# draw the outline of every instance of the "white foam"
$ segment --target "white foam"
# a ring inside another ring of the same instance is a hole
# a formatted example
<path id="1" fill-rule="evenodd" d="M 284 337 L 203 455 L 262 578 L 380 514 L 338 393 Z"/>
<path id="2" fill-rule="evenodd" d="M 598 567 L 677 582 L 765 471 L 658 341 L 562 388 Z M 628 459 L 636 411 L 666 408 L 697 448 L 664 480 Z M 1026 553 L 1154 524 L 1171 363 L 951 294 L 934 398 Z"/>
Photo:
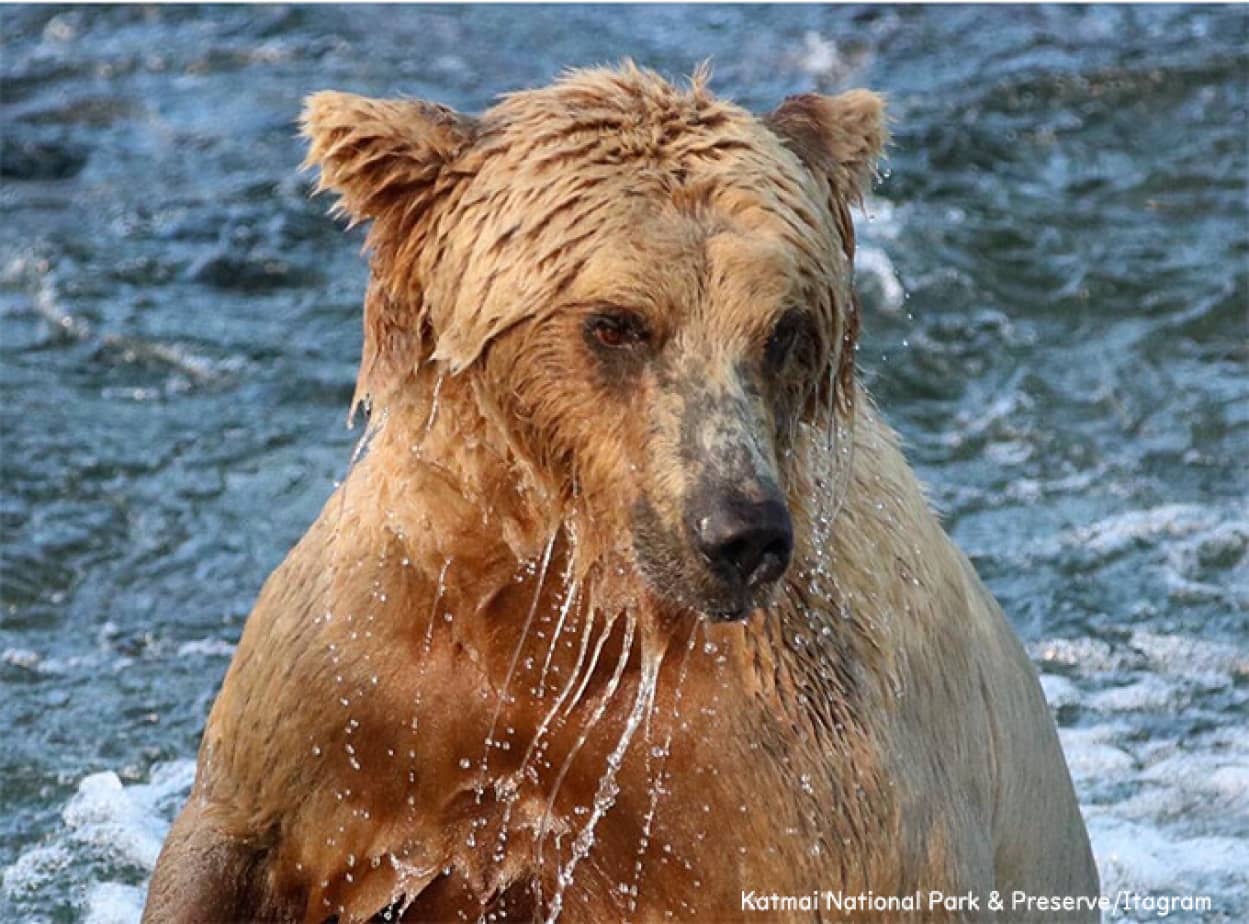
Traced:
<path id="1" fill-rule="evenodd" d="M 1232 742 L 1208 740 L 1193 745 L 1154 738 L 1137 742 L 1130 725 L 1115 723 L 1076 729 L 1060 729 L 1061 739 L 1078 792 L 1101 876 L 1102 893 L 1113 898 L 1121 890 L 1152 896 L 1207 896 L 1219 920 L 1244 920 L 1249 913 L 1249 752 Z M 1121 914 L 1116 920 L 1135 920 Z"/>
<path id="2" fill-rule="evenodd" d="M 232 657 L 236 646 L 221 639 L 209 638 L 186 641 L 180 645 L 177 652 L 179 657 L 195 655 L 223 657 Z"/>
<path id="3" fill-rule="evenodd" d="M 26 851 L 10 866 L 5 869 L 2 882 L 5 897 L 14 902 L 35 896 L 44 883 L 66 878 L 63 873 L 74 864 L 75 859 L 73 854 L 64 844 L 54 843 L 33 848 Z"/>
<path id="4" fill-rule="evenodd" d="M 1030 551 L 1032 556 L 1057 561 L 1075 554 L 1086 568 L 1095 568 L 1130 554 L 1142 555 L 1158 569 L 1169 603 L 1181 605 L 1219 604 L 1236 609 L 1249 609 L 1249 508 L 1236 504 L 1208 507 L 1190 504 L 1168 504 L 1148 509 L 1125 512 L 1049 537 Z"/>
<path id="5" fill-rule="evenodd" d="M 1111 778 L 1121 777 L 1135 766 L 1132 756 L 1112 741 L 1115 729 L 1108 725 L 1085 729 L 1060 729 L 1060 737 L 1071 774 L 1078 787 Z"/>
<path id="6" fill-rule="evenodd" d="M 861 283 L 865 281 L 874 286 L 879 292 L 879 298 L 876 303 L 877 309 L 894 314 L 900 312 L 906 300 L 906 292 L 900 280 L 892 260 L 883 248 L 869 245 L 862 245 L 855 252 L 855 267 L 856 279 Z"/>
<path id="7" fill-rule="evenodd" d="M 1180 697 L 1180 691 L 1176 684 L 1170 683 L 1155 675 L 1146 675 L 1127 685 L 1111 687 L 1094 694 L 1086 702 L 1093 709 L 1105 712 L 1145 711 L 1157 712 L 1171 709 Z"/>
<path id="8" fill-rule="evenodd" d="M 145 898 L 145 890 L 141 887 L 112 882 L 96 882 L 87 891 L 83 924 L 134 924 L 141 919 Z"/>
<path id="9" fill-rule="evenodd" d="M 42 656 L 33 650 L 17 648 L 7 648 L 0 656 L 0 661 L 9 665 L 33 671 L 37 669 L 42 661 Z"/>
<path id="10" fill-rule="evenodd" d="M 796 62 L 802 71 L 812 76 L 828 76 L 842 73 L 847 69 L 835 41 L 825 38 L 815 31 L 808 30 L 803 36 L 803 50 L 796 55 Z"/>
<path id="11" fill-rule="evenodd" d="M 38 908 L 46 901 L 64 901 L 68 879 L 104 872 L 110 879 L 87 881 L 79 896 L 85 920 L 97 924 L 137 921 L 142 908 L 143 888 L 136 884 L 146 879 L 155 863 L 174 812 L 184 799 L 194 779 L 195 761 L 182 760 L 155 766 L 148 783 L 124 785 L 116 773 L 108 771 L 87 775 L 62 811 L 63 828 L 50 842 L 27 849 L 3 874 L 4 896 L 21 908 Z"/>
<path id="12" fill-rule="evenodd" d="M 1068 544 L 1080 546 L 1100 558 L 1111 557 L 1138 545 L 1151 544 L 1161 539 L 1185 536 L 1213 526 L 1218 518 L 1213 512 L 1201 506 L 1185 504 L 1170 504 L 1146 510 L 1131 511 L 1106 518 L 1090 525 L 1071 530 L 1066 537 Z"/>
<path id="13" fill-rule="evenodd" d="M 1086 814 L 1090 835 L 1100 867 L 1103 894 L 1112 895 L 1120 890 L 1167 895 L 1203 894 L 1213 896 L 1229 893 L 1244 896 L 1249 886 L 1249 840 L 1220 836 L 1179 837 L 1170 835 L 1154 825 L 1127 821 L 1110 814 L 1089 810 Z"/>
<path id="14" fill-rule="evenodd" d="M 1082 701 L 1082 695 L 1076 685 L 1067 678 L 1052 674 L 1041 674 L 1040 680 L 1046 698 L 1052 709 L 1058 709 L 1068 706 L 1079 705 Z"/>
<path id="15" fill-rule="evenodd" d="M 1243 708 L 1249 697 L 1236 683 L 1249 672 L 1249 654 L 1238 647 L 1205 639 L 1137 630 L 1114 644 L 1092 639 L 1043 641 L 1031 647 L 1042 664 L 1062 665 L 1064 677 L 1042 674 L 1042 682 L 1053 707 L 1072 707 L 1079 727 L 1060 728 L 1060 737 L 1083 808 L 1101 873 L 1103 894 L 1113 896 L 1121 890 L 1155 896 L 1207 896 L 1212 902 L 1213 920 L 1249 920 L 1249 740 L 1235 723 L 1204 726 L 1185 720 L 1229 708 Z M 1186 508 L 1171 507 L 1144 517 L 1118 517 L 1089 533 L 1109 555 L 1137 542 L 1151 543 L 1164 535 L 1190 537 L 1197 545 L 1208 531 L 1209 518 Z M 1236 558 L 1240 550 L 1234 537 L 1213 552 L 1219 564 Z M 1139 920 L 1157 920 L 1138 908 Z"/>
<path id="16" fill-rule="evenodd" d="M 808 30 L 803 37 L 802 47 L 790 53 L 788 58 L 792 65 L 824 87 L 831 87 L 845 84 L 867 61 L 870 55 L 866 48 L 843 48 L 834 38 L 826 38 L 816 31 Z"/>
<path id="17" fill-rule="evenodd" d="M 1090 638 L 1042 640 L 1028 645 L 1029 652 L 1042 666 L 1051 665 L 1077 670 L 1081 676 L 1097 679 L 1103 686 L 1135 676 L 1134 672 L 1150 672 L 1188 682 L 1223 685 L 1223 681 L 1215 681 L 1216 674 L 1228 678 L 1234 675 L 1249 674 L 1249 652 L 1230 645 L 1182 635 L 1169 635 L 1137 630 L 1126 640 L 1113 646 L 1101 639 Z"/>
<path id="18" fill-rule="evenodd" d="M 153 867 L 159 853 L 166 826 L 152 812 L 152 805 L 139 787 L 125 788 L 116 773 L 107 771 L 88 776 L 80 782 L 78 792 L 63 811 L 63 819 L 77 842 L 90 845 L 117 862 L 149 869 Z"/>

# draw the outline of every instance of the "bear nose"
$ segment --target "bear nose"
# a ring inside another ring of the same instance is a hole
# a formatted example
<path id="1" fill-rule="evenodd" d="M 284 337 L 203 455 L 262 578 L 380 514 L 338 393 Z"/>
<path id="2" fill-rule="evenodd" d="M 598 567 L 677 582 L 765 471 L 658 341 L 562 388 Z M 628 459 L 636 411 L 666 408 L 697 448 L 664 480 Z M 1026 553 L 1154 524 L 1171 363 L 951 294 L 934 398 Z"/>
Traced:
<path id="1" fill-rule="evenodd" d="M 692 523 L 696 546 L 721 576 L 752 588 L 779 579 L 788 566 L 793 544 L 792 523 L 786 506 L 777 497 L 769 497 L 759 502 L 740 496 L 723 499 Z"/>

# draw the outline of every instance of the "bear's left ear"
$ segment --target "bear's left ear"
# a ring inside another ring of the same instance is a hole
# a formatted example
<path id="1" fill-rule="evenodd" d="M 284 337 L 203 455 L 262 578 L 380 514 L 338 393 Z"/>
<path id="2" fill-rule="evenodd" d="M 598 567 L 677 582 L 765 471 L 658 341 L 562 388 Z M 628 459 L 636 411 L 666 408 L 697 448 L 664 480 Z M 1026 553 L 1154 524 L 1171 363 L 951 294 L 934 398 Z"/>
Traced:
<path id="1" fill-rule="evenodd" d="M 320 167 L 318 191 L 330 189 L 340 194 L 337 208 L 355 223 L 367 220 L 382 224 L 397 214 L 410 216 L 433 195 L 435 183 L 442 169 L 472 143 L 476 133 L 476 121 L 447 107 L 418 100 L 384 100 L 325 90 L 307 97 L 301 120 L 302 134 L 311 142 L 304 166 Z"/>
<path id="2" fill-rule="evenodd" d="M 884 97 L 868 90 L 852 90 L 834 97 L 806 94 L 789 97 L 775 110 L 764 118 L 765 124 L 812 170 L 828 177 L 835 192 L 846 202 L 859 204 L 871 181 L 877 160 L 881 157 L 888 139 Z"/>
<path id="3" fill-rule="evenodd" d="M 847 260 L 853 265 L 855 253 L 855 234 L 849 208 L 853 204 L 861 204 L 888 139 L 884 99 L 879 94 L 864 90 L 852 90 L 834 97 L 807 94 L 790 97 L 762 120 L 812 172 L 825 178 L 829 184 L 830 207 Z M 860 320 L 857 296 L 851 286 L 849 297 L 842 310 L 838 337 L 840 341 L 832 376 L 822 388 L 832 388 L 839 407 L 847 413 L 853 408 L 855 389 L 855 356 Z M 826 407 L 827 395 L 818 396 L 817 406 Z"/>

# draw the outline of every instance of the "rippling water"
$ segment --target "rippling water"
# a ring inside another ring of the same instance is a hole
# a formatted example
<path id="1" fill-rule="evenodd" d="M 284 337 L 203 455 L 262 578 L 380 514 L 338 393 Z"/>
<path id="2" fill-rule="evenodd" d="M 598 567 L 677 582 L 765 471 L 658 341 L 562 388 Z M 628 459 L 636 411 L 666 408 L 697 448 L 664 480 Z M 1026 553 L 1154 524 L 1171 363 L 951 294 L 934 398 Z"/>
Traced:
<path id="1" fill-rule="evenodd" d="M 166 822 L 186 790 L 200 727 L 260 582 L 307 526 L 347 464 L 351 435 L 343 426 L 358 350 L 363 273 L 358 234 L 344 236 L 309 197 L 293 123 L 303 94 L 324 87 L 427 97 L 475 111 L 500 91 L 546 82 L 564 66 L 612 61 L 626 54 L 676 76 L 713 57 L 716 89 L 762 111 L 792 92 L 867 84 L 890 94 L 897 143 L 872 206 L 859 267 L 866 304 L 865 374 L 960 542 L 1002 602 L 1044 673 L 1108 888 L 1213 896 L 1209 920 L 1249 920 L 1249 704 L 1249 7 L 816 8 L 701 7 L 0 8 L 3 152 L 0 158 L 1 581 L 0 919 L 132 921 Z"/>

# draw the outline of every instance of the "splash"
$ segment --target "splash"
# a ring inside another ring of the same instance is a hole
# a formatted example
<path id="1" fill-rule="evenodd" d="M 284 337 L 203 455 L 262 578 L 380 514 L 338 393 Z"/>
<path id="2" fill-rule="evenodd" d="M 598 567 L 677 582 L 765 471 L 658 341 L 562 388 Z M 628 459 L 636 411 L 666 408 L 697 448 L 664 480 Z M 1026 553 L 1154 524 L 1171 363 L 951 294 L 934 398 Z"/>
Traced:
<path id="1" fill-rule="evenodd" d="M 409 908 L 419 896 L 424 888 L 440 871 L 437 865 L 421 867 L 401 859 L 392 852 L 386 855 L 396 874 L 397 878 L 390 905 L 381 915 L 382 919 L 388 921 L 392 920 L 401 921 Z"/>

